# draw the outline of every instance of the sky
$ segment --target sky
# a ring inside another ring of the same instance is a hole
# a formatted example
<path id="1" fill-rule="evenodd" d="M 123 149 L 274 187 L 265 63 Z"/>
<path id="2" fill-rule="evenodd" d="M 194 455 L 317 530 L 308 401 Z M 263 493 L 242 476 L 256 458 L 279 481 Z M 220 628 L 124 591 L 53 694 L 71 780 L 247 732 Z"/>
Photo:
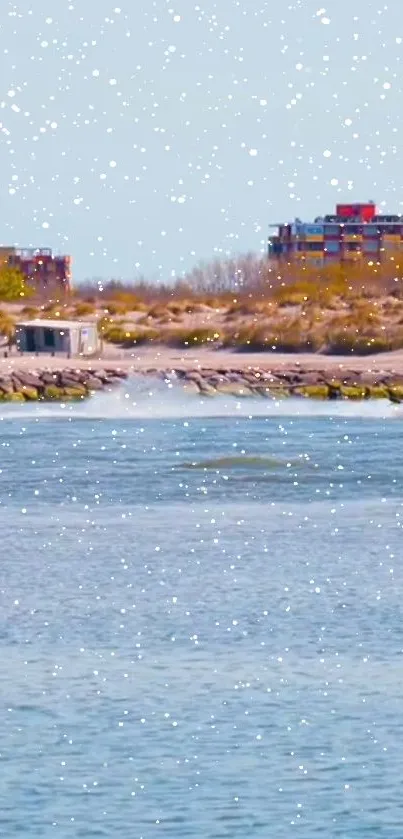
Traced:
<path id="1" fill-rule="evenodd" d="M 375 201 L 381 210 L 403 213 L 402 84 L 403 20 L 401 0 L 330 0 L 322 6 L 315 0 L 265 0 L 98 0 L 25 0 L 15 3 L 3 1 L 0 29 L 0 150 L 1 158 L 0 243 L 51 248 L 73 256 L 73 280 L 146 277 L 165 281 L 192 268 L 198 262 L 246 252 L 265 252 L 269 224 L 298 217 L 307 220 L 333 210 L 336 201 Z"/>

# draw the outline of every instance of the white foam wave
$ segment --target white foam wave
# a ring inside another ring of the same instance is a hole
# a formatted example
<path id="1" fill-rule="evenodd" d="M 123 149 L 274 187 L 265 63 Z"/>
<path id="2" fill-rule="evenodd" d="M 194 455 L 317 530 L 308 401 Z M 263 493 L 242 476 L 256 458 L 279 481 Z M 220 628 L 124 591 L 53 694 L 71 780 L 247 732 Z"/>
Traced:
<path id="1" fill-rule="evenodd" d="M 375 419 L 403 419 L 403 406 L 395 405 L 385 400 L 351 401 L 319 401 L 307 399 L 289 398 L 278 401 L 260 398 L 241 398 L 219 395 L 212 397 L 201 397 L 186 393 L 179 385 L 154 379 L 140 379 L 126 382 L 117 390 L 99 393 L 89 400 L 78 403 L 63 404 L 37 403 L 5 404 L 0 407 L 0 420 L 19 419 L 39 420 L 44 419 L 86 419 L 90 420 L 113 419 L 173 419 L 239 417 L 329 417 Z"/>

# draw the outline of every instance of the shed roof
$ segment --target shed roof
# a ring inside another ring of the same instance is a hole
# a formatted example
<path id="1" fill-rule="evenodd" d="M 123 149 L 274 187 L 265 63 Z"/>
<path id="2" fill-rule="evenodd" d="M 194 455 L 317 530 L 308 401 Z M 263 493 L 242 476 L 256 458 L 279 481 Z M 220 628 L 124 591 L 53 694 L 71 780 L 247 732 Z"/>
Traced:
<path id="1" fill-rule="evenodd" d="M 61 320 L 57 319 L 53 320 L 47 319 L 35 319 L 33 320 L 16 322 L 16 328 L 32 327 L 56 329 L 58 330 L 69 331 L 78 328 L 87 328 L 96 326 L 95 322 L 88 322 L 69 320 Z"/>

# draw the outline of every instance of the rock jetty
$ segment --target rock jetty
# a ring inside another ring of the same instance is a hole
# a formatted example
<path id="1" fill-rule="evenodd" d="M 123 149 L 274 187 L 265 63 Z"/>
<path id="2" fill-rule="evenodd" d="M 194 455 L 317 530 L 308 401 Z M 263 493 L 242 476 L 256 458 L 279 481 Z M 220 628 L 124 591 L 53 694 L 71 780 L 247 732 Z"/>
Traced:
<path id="1" fill-rule="evenodd" d="M 187 392 L 208 397 L 223 394 L 239 397 L 273 398 L 294 397 L 324 399 L 361 399 L 382 398 L 397 402 L 403 401 L 403 374 L 399 376 L 390 372 L 373 372 L 354 370 L 322 370 L 304 369 L 297 365 L 284 370 L 267 371 L 260 368 L 240 369 L 167 369 L 163 371 L 152 368 L 141 371 L 141 375 L 160 377 L 165 380 L 178 381 Z"/>
<path id="2" fill-rule="evenodd" d="M 310 398 L 325 400 L 346 399 L 388 399 L 394 402 L 403 402 L 403 375 L 388 371 L 370 371 L 338 369 L 303 369 L 300 365 L 290 366 L 285 369 L 276 368 L 269 371 L 254 366 L 247 369 L 199 367 L 192 369 L 178 367 L 163 369 L 153 367 L 138 369 L 134 366 L 126 369 L 108 367 L 83 369 L 74 368 L 29 370 L 13 369 L 9 372 L 0 371 L 0 402 L 16 401 L 72 401 L 84 399 L 99 391 L 110 390 L 128 378 L 155 378 L 176 384 L 188 393 L 210 398 L 221 394 L 238 398 L 253 397 L 260 399 L 277 399 L 289 397 Z"/>
<path id="3" fill-rule="evenodd" d="M 123 379 L 127 379 L 127 372 L 114 368 L 107 368 L 103 370 L 85 369 L 68 369 L 58 370 L 36 370 L 28 371 L 18 370 L 0 374 L 0 402 L 45 401 L 71 401 L 83 399 L 98 391 L 109 389 L 121 383 Z"/>

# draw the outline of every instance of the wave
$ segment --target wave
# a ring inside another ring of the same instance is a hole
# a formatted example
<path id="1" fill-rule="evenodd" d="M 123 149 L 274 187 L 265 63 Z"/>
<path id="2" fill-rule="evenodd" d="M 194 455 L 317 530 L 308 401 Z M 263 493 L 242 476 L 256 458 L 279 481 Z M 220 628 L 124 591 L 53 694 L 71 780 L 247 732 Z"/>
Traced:
<path id="1" fill-rule="evenodd" d="M 300 466 L 302 461 L 286 461 L 271 457 L 256 455 L 252 456 L 242 455 L 230 455 L 199 461 L 179 463 L 175 467 L 175 469 L 210 470 L 218 470 L 224 468 L 244 468 L 261 470 L 274 469 L 282 467 Z"/>
<path id="2" fill-rule="evenodd" d="M 0 405 L 0 420 L 27 419 L 39 421 L 43 419 L 85 420 L 154 419 L 158 420 L 237 417 L 252 418 L 311 417 L 379 419 L 403 419 L 403 406 L 393 404 L 386 400 L 350 401 L 321 401 L 292 397 L 280 400 L 219 395 L 204 397 L 186 393 L 178 383 L 152 379 L 130 379 L 115 391 L 98 393 L 88 400 L 77 403 L 56 404 L 44 403 L 13 403 Z"/>

